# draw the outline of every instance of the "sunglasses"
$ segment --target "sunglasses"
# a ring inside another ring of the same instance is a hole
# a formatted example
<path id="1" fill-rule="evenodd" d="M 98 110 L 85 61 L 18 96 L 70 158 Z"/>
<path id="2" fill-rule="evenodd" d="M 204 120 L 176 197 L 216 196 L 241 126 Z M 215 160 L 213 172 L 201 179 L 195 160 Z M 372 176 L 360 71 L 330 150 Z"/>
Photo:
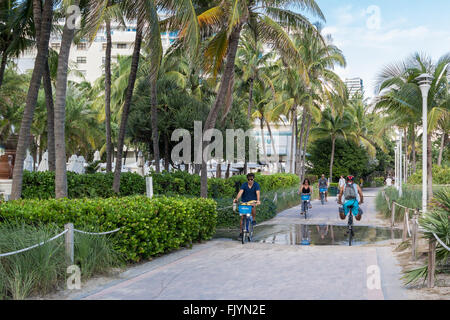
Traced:
<path id="1" fill-rule="evenodd" d="M 253 181 L 255 179 L 248 179 L 248 181 Z"/>

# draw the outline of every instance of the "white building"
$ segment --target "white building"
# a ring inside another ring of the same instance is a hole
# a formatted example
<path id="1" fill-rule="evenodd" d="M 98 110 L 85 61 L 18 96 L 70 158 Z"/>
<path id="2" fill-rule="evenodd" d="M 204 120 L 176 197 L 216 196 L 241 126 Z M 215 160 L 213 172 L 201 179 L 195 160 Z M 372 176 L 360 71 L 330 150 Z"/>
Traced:
<path id="1" fill-rule="evenodd" d="M 358 92 L 362 94 L 364 91 L 363 81 L 361 78 L 357 77 L 355 78 L 346 78 L 345 80 L 345 84 L 347 87 L 349 92 L 349 96 L 350 98 L 356 94 Z"/>
<path id="2" fill-rule="evenodd" d="M 68 80 L 78 81 L 85 80 L 92 83 L 104 74 L 104 69 L 106 46 L 106 31 L 104 27 L 101 27 L 91 45 L 85 38 L 78 45 L 73 44 L 71 48 L 69 66 L 78 72 L 69 73 Z M 120 25 L 116 23 L 111 24 L 112 51 L 111 49 L 112 64 L 117 61 L 117 56 L 128 56 L 132 55 L 136 29 L 136 22 L 129 22 L 126 27 Z M 20 72 L 26 72 L 33 69 L 37 50 L 33 48 L 27 51 L 15 61 Z M 177 38 L 177 32 L 162 32 L 162 42 L 164 53 Z M 50 38 L 50 47 L 59 53 L 61 45 L 61 35 L 52 34 Z"/>

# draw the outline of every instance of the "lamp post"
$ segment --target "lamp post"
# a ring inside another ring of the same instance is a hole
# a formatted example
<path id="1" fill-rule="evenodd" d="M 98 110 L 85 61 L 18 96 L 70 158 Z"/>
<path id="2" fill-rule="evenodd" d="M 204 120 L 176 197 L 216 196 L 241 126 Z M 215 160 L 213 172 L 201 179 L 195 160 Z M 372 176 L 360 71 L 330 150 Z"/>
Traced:
<path id="1" fill-rule="evenodd" d="M 403 163 L 402 144 L 402 139 L 403 129 L 400 129 L 399 131 L 398 142 L 398 147 L 399 153 L 398 151 L 399 159 L 399 163 L 398 167 L 399 173 L 399 196 L 402 197 L 402 193 L 403 175 L 403 166 L 402 161 Z"/>
<path id="2" fill-rule="evenodd" d="M 427 130 L 428 130 L 427 126 L 428 98 L 428 93 L 431 87 L 433 76 L 425 73 L 416 78 L 418 82 L 422 95 L 423 100 L 422 113 L 423 128 L 422 143 L 422 212 L 425 213 L 427 208 L 427 199 L 428 201 L 427 192 L 427 139 L 428 135 Z"/>

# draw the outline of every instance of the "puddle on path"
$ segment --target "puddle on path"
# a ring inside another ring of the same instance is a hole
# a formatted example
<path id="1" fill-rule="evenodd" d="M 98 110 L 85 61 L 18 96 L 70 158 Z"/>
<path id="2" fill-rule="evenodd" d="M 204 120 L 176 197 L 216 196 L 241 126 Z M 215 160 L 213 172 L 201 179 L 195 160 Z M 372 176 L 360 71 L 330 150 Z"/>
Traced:
<path id="1" fill-rule="evenodd" d="M 320 224 L 315 225 L 311 224 L 298 224 L 294 225 L 267 225 L 255 226 L 253 242 L 293 245 L 348 245 L 347 226 L 342 225 L 338 226 L 334 225 Z M 373 244 L 378 242 L 393 239 L 400 239 L 402 236 L 402 231 L 398 229 L 391 230 L 390 228 L 359 226 L 356 225 L 354 229 L 355 235 L 353 239 L 353 245 Z M 239 231 L 235 230 L 218 230 L 214 238 L 227 238 L 237 240 Z"/>

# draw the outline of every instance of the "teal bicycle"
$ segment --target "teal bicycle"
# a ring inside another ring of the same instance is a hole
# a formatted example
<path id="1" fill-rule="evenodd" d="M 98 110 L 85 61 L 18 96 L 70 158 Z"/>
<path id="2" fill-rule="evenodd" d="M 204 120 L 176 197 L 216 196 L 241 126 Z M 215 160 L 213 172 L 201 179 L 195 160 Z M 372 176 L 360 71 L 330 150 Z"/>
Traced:
<path id="1" fill-rule="evenodd" d="M 238 208 L 239 210 L 239 214 L 243 217 L 241 230 L 242 238 L 241 240 L 243 245 L 246 241 L 251 242 L 253 239 L 253 227 L 252 210 L 255 205 L 256 205 L 256 201 L 250 201 L 245 203 L 241 203 Z"/>

